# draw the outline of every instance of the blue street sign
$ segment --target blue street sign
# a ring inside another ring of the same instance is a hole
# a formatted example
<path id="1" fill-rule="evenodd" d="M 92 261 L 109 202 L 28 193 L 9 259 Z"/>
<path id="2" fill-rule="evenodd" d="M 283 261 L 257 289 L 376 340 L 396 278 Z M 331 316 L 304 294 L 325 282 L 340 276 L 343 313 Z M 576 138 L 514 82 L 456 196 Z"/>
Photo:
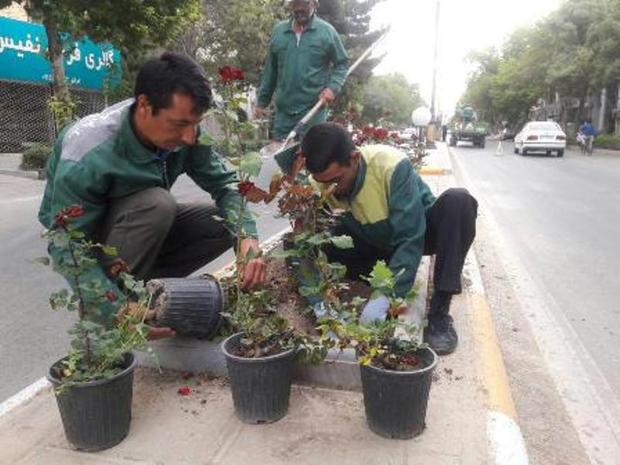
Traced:
<path id="1" fill-rule="evenodd" d="M 48 43 L 45 29 L 42 25 L 0 17 L 0 79 L 34 82 L 39 83 L 48 83 L 53 81 L 52 66 L 47 57 Z M 115 87 L 121 80 L 121 60 L 120 51 L 109 44 L 96 44 L 88 39 L 72 40 L 66 33 L 61 37 L 65 43 L 64 66 L 67 82 L 71 86 L 89 89 L 103 90 L 105 84 L 110 88 Z"/>

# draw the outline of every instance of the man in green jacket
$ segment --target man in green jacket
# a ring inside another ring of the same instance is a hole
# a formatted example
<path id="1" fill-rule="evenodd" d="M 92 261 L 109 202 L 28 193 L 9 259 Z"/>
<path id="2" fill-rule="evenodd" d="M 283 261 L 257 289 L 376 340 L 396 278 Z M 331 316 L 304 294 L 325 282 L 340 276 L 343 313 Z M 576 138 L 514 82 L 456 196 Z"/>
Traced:
<path id="1" fill-rule="evenodd" d="M 233 245 L 233 238 L 219 218 L 228 218 L 227 212 L 238 209 L 240 197 L 236 189 L 237 176 L 209 146 L 200 144 L 198 126 L 204 113 L 212 103 L 211 89 L 203 70 L 192 60 L 180 54 L 166 53 L 144 64 L 137 76 L 133 99 L 125 100 L 98 113 L 86 117 L 63 129 L 56 142 L 47 169 L 48 179 L 38 218 L 46 228 L 52 227 L 55 215 L 64 208 L 79 203 L 86 213 L 75 220 L 74 225 L 91 239 L 115 247 L 134 275 L 140 279 L 163 277 L 184 277 L 216 258 Z M 186 204 L 177 202 L 170 190 L 176 179 L 184 172 L 214 199 L 215 205 L 207 203 Z M 256 226 L 250 215 L 244 218 L 245 236 L 237 238 L 237 252 L 244 257 L 250 250 L 259 251 Z M 243 284 L 250 289 L 259 285 L 265 280 L 265 263 L 258 257 L 249 261 L 243 271 Z M 110 290 L 119 291 L 110 273 L 111 258 L 99 257 L 101 266 L 91 278 L 104 283 Z M 108 321 L 126 302 L 119 299 L 103 311 L 101 316 Z M 54 260 L 63 260 L 50 243 L 49 250 Z M 169 336 L 173 333 L 165 328 L 154 336 Z"/>
<path id="2" fill-rule="evenodd" d="M 278 23 L 274 28 L 258 94 L 256 116 L 261 117 L 275 92 L 275 102 L 276 112 L 273 127 L 273 135 L 275 140 L 283 140 L 311 108 L 321 99 L 327 104 L 332 102 L 343 86 L 346 76 L 348 64 L 348 57 L 338 33 L 331 25 L 316 15 L 317 0 L 293 0 L 288 2 L 292 12 L 292 18 Z M 326 120 L 326 109 L 324 108 L 309 122 L 308 127 Z"/>
<path id="3" fill-rule="evenodd" d="M 354 249 L 327 248 L 326 252 L 330 259 L 346 264 L 350 279 L 368 276 L 377 260 L 385 260 L 394 274 L 399 274 L 394 291 L 403 298 L 414 284 L 417 271 L 422 255 L 435 255 L 434 288 L 424 338 L 438 354 L 447 354 L 454 351 L 458 340 L 449 311 L 451 296 L 461 292 L 461 274 L 465 257 L 474 238 L 478 203 L 465 189 L 457 188 L 447 190 L 436 200 L 429 188 L 417 174 L 408 158 L 393 146 L 371 145 L 357 149 L 345 129 L 333 123 L 321 123 L 310 129 L 304 137 L 301 148 L 306 167 L 323 189 L 335 184 L 334 193 L 326 200 L 332 209 L 346 211 L 334 234 L 347 234 L 353 238 Z M 366 323 L 387 318 L 388 300 L 382 296 L 368 301 L 359 320 Z"/>

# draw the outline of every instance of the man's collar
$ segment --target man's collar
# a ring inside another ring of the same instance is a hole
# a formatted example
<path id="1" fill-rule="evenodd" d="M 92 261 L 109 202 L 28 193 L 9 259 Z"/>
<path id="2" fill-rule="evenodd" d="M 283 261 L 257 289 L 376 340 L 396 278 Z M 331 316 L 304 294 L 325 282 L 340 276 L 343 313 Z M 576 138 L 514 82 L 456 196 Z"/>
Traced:
<path id="1" fill-rule="evenodd" d="M 151 162 L 157 155 L 155 150 L 151 150 L 143 145 L 138 138 L 133 127 L 132 118 L 134 103 L 131 107 L 127 109 L 122 121 L 120 131 L 124 149 L 127 157 L 129 157 L 138 162 Z"/>
<path id="2" fill-rule="evenodd" d="M 365 179 L 367 168 L 366 163 L 360 151 L 360 155 L 358 158 L 358 167 L 352 191 L 348 196 L 348 200 L 349 202 L 353 201 L 356 196 L 362 188 Z"/>

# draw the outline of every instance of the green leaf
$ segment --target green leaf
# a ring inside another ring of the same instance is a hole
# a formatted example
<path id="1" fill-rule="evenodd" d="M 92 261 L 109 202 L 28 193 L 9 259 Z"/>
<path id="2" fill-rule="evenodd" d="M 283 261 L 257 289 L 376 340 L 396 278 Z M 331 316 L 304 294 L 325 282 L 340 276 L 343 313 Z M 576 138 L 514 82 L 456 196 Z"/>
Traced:
<path id="1" fill-rule="evenodd" d="M 254 177 L 258 176 L 260 173 L 262 165 L 262 161 L 258 152 L 249 152 L 244 155 L 241 158 L 239 166 L 239 171 Z"/>
<path id="2" fill-rule="evenodd" d="M 118 254 L 116 247 L 104 245 L 101 247 L 102 252 L 106 255 L 109 256 L 117 256 Z"/>
<path id="3" fill-rule="evenodd" d="M 353 241 L 351 237 L 346 235 L 342 235 L 340 236 L 336 236 L 331 238 L 330 240 L 335 247 L 342 249 L 350 249 L 354 247 Z"/>

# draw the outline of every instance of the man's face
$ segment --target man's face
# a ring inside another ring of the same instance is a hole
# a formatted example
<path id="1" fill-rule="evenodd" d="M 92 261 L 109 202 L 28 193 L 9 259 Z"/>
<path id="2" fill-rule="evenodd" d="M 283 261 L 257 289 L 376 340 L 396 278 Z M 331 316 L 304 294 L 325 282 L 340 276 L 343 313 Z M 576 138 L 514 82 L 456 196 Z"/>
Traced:
<path id="1" fill-rule="evenodd" d="M 312 175 L 315 180 L 326 185 L 335 184 L 335 187 L 333 193 L 337 199 L 343 199 L 349 196 L 353 189 L 359 163 L 359 154 L 355 151 L 351 157 L 349 165 L 341 165 L 337 162 L 332 162 L 324 171 L 317 173 L 313 173 Z"/>
<path id="2" fill-rule="evenodd" d="M 314 12 L 315 8 L 315 4 L 313 0 L 292 0 L 290 7 L 294 18 L 296 23 L 300 25 L 305 26 L 309 22 L 310 18 Z"/>
<path id="3" fill-rule="evenodd" d="M 190 96 L 180 93 L 173 93 L 169 108 L 159 110 L 157 114 L 153 114 L 153 109 L 145 95 L 139 95 L 136 111 L 136 126 L 140 136 L 156 147 L 166 150 L 172 150 L 180 146 L 196 144 L 197 128 L 203 116 L 193 112 L 193 102 Z"/>

